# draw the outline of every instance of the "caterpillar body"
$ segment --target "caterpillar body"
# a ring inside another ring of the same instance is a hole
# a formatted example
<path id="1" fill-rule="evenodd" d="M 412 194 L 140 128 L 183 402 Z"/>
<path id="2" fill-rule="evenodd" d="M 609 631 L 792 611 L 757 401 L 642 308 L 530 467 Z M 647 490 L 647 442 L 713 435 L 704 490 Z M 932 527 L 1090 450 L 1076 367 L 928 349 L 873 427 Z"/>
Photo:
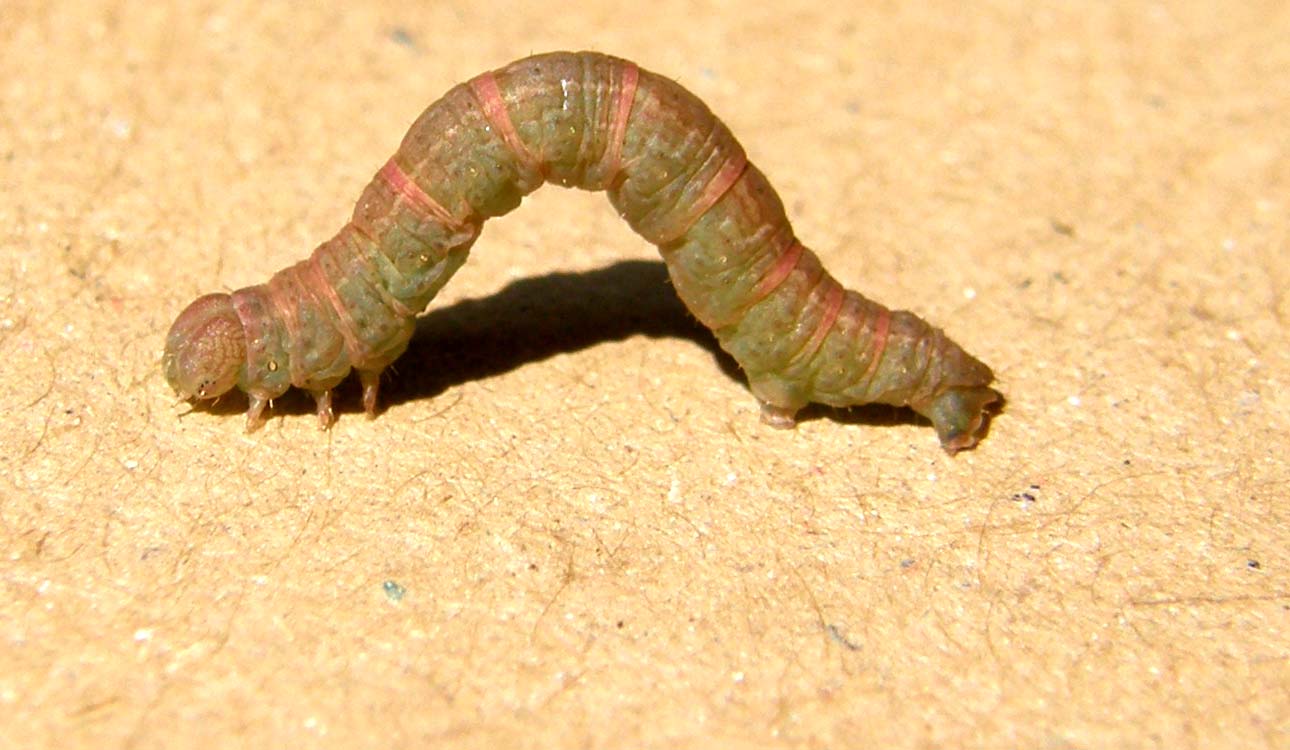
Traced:
<path id="1" fill-rule="evenodd" d="M 236 387 L 248 394 L 247 428 L 259 427 L 268 401 L 295 385 L 312 393 L 324 428 L 333 422 L 331 390 L 354 369 L 360 374 L 365 411 L 375 413 L 380 374 L 407 348 L 416 317 L 464 261 L 485 220 L 511 211 L 544 182 L 607 192 L 611 203 L 634 230 L 660 249 L 675 289 L 689 310 L 710 329 L 743 369 L 768 425 L 791 428 L 796 412 L 810 402 L 844 406 L 876 402 L 910 407 L 933 422 L 943 447 L 951 453 L 977 443 L 990 405 L 999 400 L 990 369 L 911 312 L 893 311 L 842 287 L 795 237 L 778 196 L 723 123 L 699 99 L 678 84 L 625 60 L 600 54 L 559 52 L 529 57 L 456 86 L 425 110 L 359 198 L 351 220 L 307 259 L 276 274 L 265 284 L 198 298 L 179 315 L 167 336 L 163 365 L 167 380 L 182 399 L 212 399 Z"/>

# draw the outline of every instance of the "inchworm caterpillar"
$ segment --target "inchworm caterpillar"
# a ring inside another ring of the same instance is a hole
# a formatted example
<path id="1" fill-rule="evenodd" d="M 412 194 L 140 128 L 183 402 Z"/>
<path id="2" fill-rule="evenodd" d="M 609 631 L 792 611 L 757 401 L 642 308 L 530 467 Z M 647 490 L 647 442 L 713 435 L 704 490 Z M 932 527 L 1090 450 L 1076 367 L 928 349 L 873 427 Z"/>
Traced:
<path id="1" fill-rule="evenodd" d="M 723 123 L 696 97 L 676 83 L 625 60 L 594 53 L 559 52 L 526 58 L 457 86 L 425 110 L 358 200 L 350 222 L 306 260 L 278 273 L 265 284 L 201 297 L 182 312 L 167 335 L 164 374 L 181 398 L 212 399 L 236 387 L 248 393 L 247 429 L 260 426 L 266 404 L 294 385 L 313 394 L 322 426 L 332 423 L 331 390 L 355 368 L 361 378 L 365 411 L 374 414 L 380 374 L 407 348 L 416 317 L 464 261 L 485 220 L 508 213 L 544 182 L 607 192 L 611 203 L 634 230 L 659 248 L 679 297 L 744 369 L 767 424 L 791 428 L 796 412 L 811 401 L 840 406 L 875 402 L 909 406 L 932 421 L 944 448 L 951 453 L 977 443 L 988 406 L 999 399 L 990 369 L 913 313 L 889 310 L 840 285 L 795 237 L 780 199 Z"/>

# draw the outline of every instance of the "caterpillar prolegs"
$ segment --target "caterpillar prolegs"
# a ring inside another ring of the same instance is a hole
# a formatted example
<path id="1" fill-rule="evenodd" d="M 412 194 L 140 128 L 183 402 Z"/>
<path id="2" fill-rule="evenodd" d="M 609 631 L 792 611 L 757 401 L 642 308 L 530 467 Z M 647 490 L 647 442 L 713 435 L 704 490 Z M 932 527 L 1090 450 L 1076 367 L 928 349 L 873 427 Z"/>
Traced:
<path id="1" fill-rule="evenodd" d="M 743 368 L 767 424 L 791 428 L 796 412 L 811 401 L 840 407 L 874 402 L 909 406 L 932 421 L 944 448 L 951 453 L 976 444 L 989 406 L 999 399 L 990 369 L 913 313 L 889 310 L 840 285 L 795 237 L 777 194 L 728 130 L 699 99 L 676 83 L 621 59 L 588 52 L 531 56 L 458 85 L 424 111 L 360 197 L 349 223 L 307 259 L 274 275 L 268 283 L 199 298 L 180 314 L 166 337 L 164 375 L 181 398 L 212 399 L 236 387 L 248 393 L 247 429 L 260 426 L 266 404 L 293 385 L 313 393 L 322 426 L 332 423 L 331 390 L 354 369 L 360 376 L 366 413 L 375 412 L 380 373 L 406 350 L 417 315 L 463 263 L 485 220 L 511 211 L 544 182 L 607 192 L 614 207 L 636 232 L 659 247 L 677 293 Z"/>

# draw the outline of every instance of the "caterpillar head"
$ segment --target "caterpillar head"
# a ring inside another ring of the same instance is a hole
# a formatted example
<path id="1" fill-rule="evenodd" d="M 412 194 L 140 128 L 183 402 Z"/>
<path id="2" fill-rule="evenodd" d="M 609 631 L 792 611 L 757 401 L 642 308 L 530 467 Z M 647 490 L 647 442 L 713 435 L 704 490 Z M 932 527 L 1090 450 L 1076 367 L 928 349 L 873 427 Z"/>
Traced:
<path id="1" fill-rule="evenodd" d="M 163 364 L 166 380 L 182 399 L 213 399 L 229 391 L 237 384 L 239 373 L 246 363 L 246 342 L 243 327 L 228 294 L 209 294 L 196 299 L 176 319 L 167 336 Z"/>

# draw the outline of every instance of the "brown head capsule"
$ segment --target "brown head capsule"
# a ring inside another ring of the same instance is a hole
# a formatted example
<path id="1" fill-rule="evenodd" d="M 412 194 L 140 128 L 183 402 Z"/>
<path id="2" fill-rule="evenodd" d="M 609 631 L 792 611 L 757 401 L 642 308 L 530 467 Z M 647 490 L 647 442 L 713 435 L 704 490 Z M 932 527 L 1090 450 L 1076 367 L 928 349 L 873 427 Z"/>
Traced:
<path id="1" fill-rule="evenodd" d="M 246 342 L 242 324 L 235 311 L 230 295 L 221 293 L 202 296 L 189 305 L 174 322 L 167 336 L 163 364 L 166 380 L 182 399 L 214 399 L 237 385 L 240 372 L 246 364 Z"/>

